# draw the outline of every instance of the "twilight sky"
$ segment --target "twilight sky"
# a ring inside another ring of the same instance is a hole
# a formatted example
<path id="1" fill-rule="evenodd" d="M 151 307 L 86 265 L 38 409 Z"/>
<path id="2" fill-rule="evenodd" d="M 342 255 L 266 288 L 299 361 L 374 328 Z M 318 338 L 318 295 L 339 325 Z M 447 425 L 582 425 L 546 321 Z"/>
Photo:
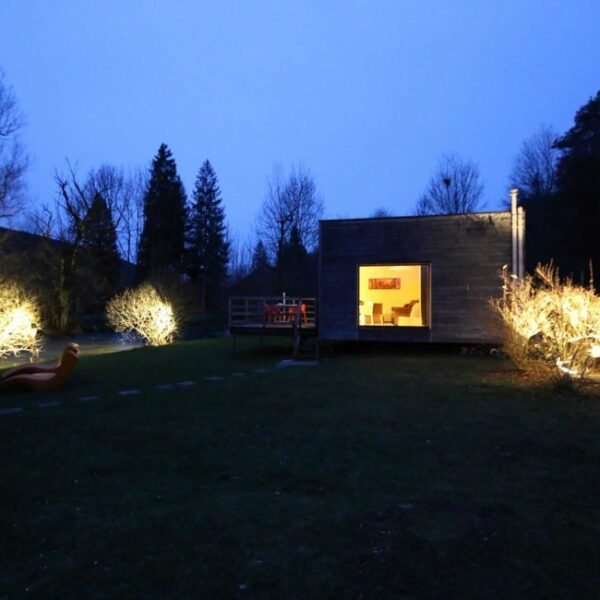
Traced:
<path id="1" fill-rule="evenodd" d="M 162 141 L 170 146 L 189 196 L 202 160 L 209 158 L 219 177 L 226 213 L 233 233 L 244 240 L 259 209 L 275 161 L 286 167 L 302 161 L 313 173 L 329 217 L 362 217 L 381 206 L 398 215 L 410 214 L 443 153 L 453 152 L 477 162 L 483 179 L 485 209 L 496 210 L 505 196 L 512 162 L 522 142 L 546 122 L 563 134 L 572 124 L 575 111 L 600 89 L 600 0 L 303 0 L 170 0 L 0 0 L 0 64 L 28 122 L 22 136 L 32 161 L 27 180 L 32 203 L 49 202 L 55 195 L 53 172 L 64 167 L 66 158 L 78 166 L 81 176 L 105 163 L 124 167 L 147 167 Z"/>

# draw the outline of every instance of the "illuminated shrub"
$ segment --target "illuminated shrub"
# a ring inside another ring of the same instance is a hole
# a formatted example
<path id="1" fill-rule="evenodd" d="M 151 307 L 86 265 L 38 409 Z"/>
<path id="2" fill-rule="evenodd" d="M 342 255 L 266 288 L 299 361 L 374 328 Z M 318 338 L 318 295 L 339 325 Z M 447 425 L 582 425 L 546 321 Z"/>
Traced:
<path id="1" fill-rule="evenodd" d="M 600 299 L 592 289 L 576 285 L 569 279 L 561 281 L 555 268 L 551 266 L 538 266 L 535 276 L 527 276 L 522 280 L 512 280 L 505 276 L 503 298 L 491 302 L 502 317 L 505 349 L 518 367 L 524 369 L 546 369 L 549 373 L 561 376 L 583 378 L 600 356 Z"/>
<path id="2" fill-rule="evenodd" d="M 111 299 L 107 305 L 106 311 L 108 320 L 113 329 L 118 332 L 135 333 L 141 336 L 149 345 L 156 346 L 167 344 L 172 341 L 177 328 L 176 318 L 171 304 L 161 297 L 154 287 L 148 284 L 144 284 L 136 289 L 129 289 Z"/>
<path id="3" fill-rule="evenodd" d="M 40 318 L 39 308 L 36 299 L 29 296 L 18 284 L 8 281 L 0 281 L 0 358 L 5 358 L 11 355 L 15 356 L 23 352 L 31 353 L 32 357 L 37 357 L 40 349 L 40 337 L 38 333 Z"/>

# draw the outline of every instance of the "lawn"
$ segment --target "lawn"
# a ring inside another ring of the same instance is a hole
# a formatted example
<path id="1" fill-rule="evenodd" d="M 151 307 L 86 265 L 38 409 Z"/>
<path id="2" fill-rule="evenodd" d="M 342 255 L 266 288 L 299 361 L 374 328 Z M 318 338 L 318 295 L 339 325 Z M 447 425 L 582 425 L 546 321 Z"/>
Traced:
<path id="1" fill-rule="evenodd" d="M 0 598 L 83 598 L 591 598 L 600 586 L 600 435 L 600 396 L 593 390 L 578 394 L 538 387 L 517 374 L 506 360 L 439 350 L 386 348 L 331 353 L 317 367 L 274 368 L 289 353 L 283 345 L 258 346 L 258 340 L 241 339 L 235 358 L 228 339 L 179 343 L 171 347 L 83 357 L 68 387 L 47 396 L 0 395 L 0 408 L 22 407 L 21 413 L 0 415 Z M 155 386 L 196 380 L 197 384 L 164 389 Z M 139 395 L 119 396 L 123 389 L 139 389 Z"/>

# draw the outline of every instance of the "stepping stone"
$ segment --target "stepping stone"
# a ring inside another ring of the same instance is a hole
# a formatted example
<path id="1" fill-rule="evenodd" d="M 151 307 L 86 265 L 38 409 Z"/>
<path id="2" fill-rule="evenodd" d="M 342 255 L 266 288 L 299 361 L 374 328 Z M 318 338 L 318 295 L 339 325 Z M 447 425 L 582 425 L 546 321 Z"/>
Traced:
<path id="1" fill-rule="evenodd" d="M 92 396 L 88 396 L 79 398 L 79 401 L 82 402 L 90 402 L 95 401 L 100 399 L 100 396 L 96 395 L 90 395 Z"/>
<path id="2" fill-rule="evenodd" d="M 136 389 L 131 389 L 127 390 L 122 390 L 117 393 L 122 396 L 126 396 L 137 395 L 141 393 L 140 390 Z"/>
<path id="3" fill-rule="evenodd" d="M 9 408 L 4 408 L 0 409 L 0 416 L 5 415 L 16 414 L 23 411 L 23 407 L 13 407 Z"/>
<path id="4" fill-rule="evenodd" d="M 277 368 L 298 367 L 310 367 L 319 365 L 318 361 L 298 361 L 290 359 L 285 359 L 287 360 L 282 360 L 277 364 Z"/>
<path id="5" fill-rule="evenodd" d="M 204 378 L 206 379 L 204 380 L 211 381 L 220 381 L 224 379 L 222 376 L 209 376 Z"/>
<path id="6" fill-rule="evenodd" d="M 187 387 L 191 386 L 196 385 L 196 381 L 187 380 L 189 381 L 185 381 L 179 382 L 178 381 L 177 386 L 183 387 Z"/>
<path id="7" fill-rule="evenodd" d="M 233 375 L 231 376 L 236 377 L 240 377 L 245 376 L 245 373 L 241 372 L 236 372 L 231 374 Z"/>
<path id="8" fill-rule="evenodd" d="M 157 390 L 170 391 L 174 390 L 175 388 L 176 387 L 172 384 L 163 384 L 161 385 L 157 385 L 156 388 Z"/>
<path id="9" fill-rule="evenodd" d="M 37 407 L 42 408 L 53 407 L 62 405 L 62 401 L 53 401 L 49 402 L 44 402 L 38 403 Z"/>

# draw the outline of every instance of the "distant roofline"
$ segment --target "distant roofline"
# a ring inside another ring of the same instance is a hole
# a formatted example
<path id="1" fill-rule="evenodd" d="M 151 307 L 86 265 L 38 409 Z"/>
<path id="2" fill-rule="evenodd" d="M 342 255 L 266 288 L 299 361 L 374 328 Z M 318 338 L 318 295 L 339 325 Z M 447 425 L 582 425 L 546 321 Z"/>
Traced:
<path id="1" fill-rule="evenodd" d="M 46 240 L 55 243 L 62 244 L 69 243 L 54 237 L 48 237 L 43 234 L 33 232 L 19 229 L 15 229 L 10 227 L 0 226 L 0 234 L 5 233 L 18 235 L 23 236 L 42 241 L 42 240 Z"/>
<path id="2" fill-rule="evenodd" d="M 2 226 L 0 226 L 0 237 L 4 234 L 13 235 L 22 239 L 27 238 L 31 241 L 35 241 L 39 243 L 46 241 L 55 246 L 69 246 L 70 242 L 52 237 L 46 237 L 45 235 L 11 228 Z M 135 267 L 137 263 L 132 263 L 124 259 L 119 256 L 119 261 L 121 265 L 128 265 Z"/>
<path id="3" fill-rule="evenodd" d="M 441 218 L 461 218 L 473 216 L 509 215 L 511 214 L 511 210 L 503 210 L 501 211 L 490 211 L 466 213 L 437 214 L 433 215 L 410 215 L 398 216 L 376 217 L 359 217 L 355 218 L 351 217 L 347 218 L 327 219 L 320 219 L 319 223 L 336 222 L 376 221 L 395 220 L 415 220 Z"/>

